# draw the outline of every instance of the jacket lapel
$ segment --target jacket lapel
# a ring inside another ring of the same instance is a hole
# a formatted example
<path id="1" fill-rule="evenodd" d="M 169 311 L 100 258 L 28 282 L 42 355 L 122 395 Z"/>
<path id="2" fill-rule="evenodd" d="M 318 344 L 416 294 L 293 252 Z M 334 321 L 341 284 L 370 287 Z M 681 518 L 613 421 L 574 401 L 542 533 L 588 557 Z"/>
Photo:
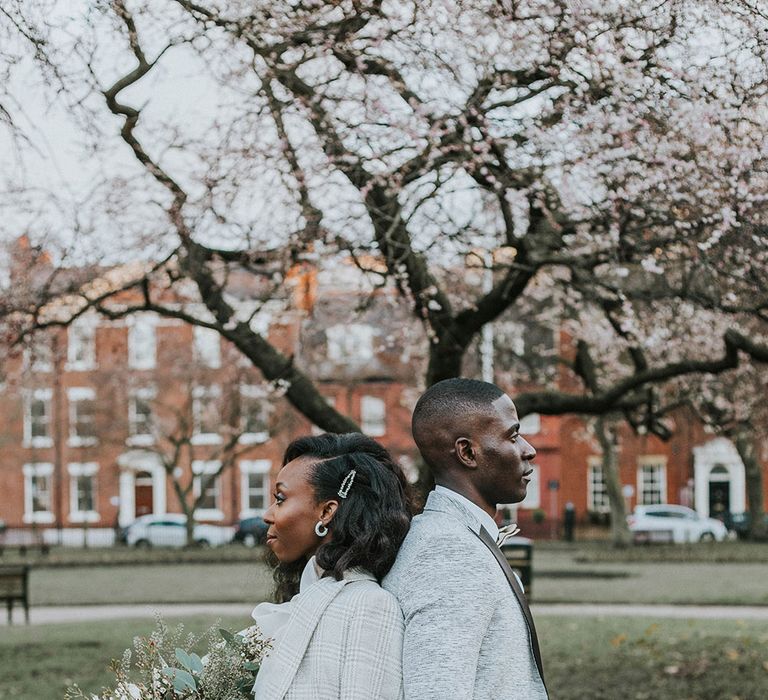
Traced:
<path id="1" fill-rule="evenodd" d="M 313 634 L 324 612 L 328 606 L 341 591 L 348 580 L 336 581 L 331 578 L 324 578 L 309 588 L 306 592 L 299 595 L 294 609 L 274 653 L 269 659 L 275 673 L 270 673 L 273 682 L 265 689 L 269 691 L 268 696 L 280 700 L 285 696 L 297 672 Z"/>

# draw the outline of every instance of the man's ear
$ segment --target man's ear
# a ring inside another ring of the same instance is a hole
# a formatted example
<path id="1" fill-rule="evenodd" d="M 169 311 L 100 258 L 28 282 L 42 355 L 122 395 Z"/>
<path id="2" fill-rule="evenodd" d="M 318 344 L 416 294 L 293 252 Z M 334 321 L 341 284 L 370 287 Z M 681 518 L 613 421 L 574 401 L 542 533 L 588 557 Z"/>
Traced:
<path id="1" fill-rule="evenodd" d="M 320 520 L 326 525 L 332 520 L 339 506 L 339 502 L 336 500 L 328 500 L 321 504 Z"/>
<path id="2" fill-rule="evenodd" d="M 476 454 L 471 439 L 464 437 L 460 437 L 455 442 L 455 450 L 457 457 L 463 466 L 472 469 L 477 468 Z"/>

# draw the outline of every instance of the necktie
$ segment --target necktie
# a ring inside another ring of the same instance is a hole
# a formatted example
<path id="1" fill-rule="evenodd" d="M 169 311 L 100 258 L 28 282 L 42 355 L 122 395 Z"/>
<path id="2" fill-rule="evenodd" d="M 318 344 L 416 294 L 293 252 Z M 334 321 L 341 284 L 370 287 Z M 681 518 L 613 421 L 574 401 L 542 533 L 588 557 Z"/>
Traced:
<path id="1" fill-rule="evenodd" d="M 485 528 L 481 527 L 479 533 L 475 533 L 491 552 L 497 560 L 503 571 L 520 605 L 528 627 L 532 651 L 543 684 L 544 678 L 542 662 L 538 640 L 534 623 L 527 600 L 518 580 L 500 549 Z"/>

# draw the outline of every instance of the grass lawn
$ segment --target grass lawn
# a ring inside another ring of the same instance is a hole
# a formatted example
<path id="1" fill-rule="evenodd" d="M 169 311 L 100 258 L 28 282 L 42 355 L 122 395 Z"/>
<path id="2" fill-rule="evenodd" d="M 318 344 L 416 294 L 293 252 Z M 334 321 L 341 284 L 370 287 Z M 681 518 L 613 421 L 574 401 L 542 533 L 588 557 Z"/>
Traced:
<path id="1" fill-rule="evenodd" d="M 656 621 L 631 618 L 544 618 L 537 621 L 552 700 L 752 700 L 768 697 L 768 623 L 728 621 Z M 153 628 L 152 620 L 4 628 L 0 638 L 0 700 L 52 700 L 62 697 L 65 688 L 74 681 L 86 690 L 95 691 L 110 680 L 109 659 L 118 656 L 136 634 L 145 634 Z M 199 633 L 216 620 L 198 617 L 185 620 L 185 628 Z M 222 624 L 233 629 L 244 623 L 242 619 L 223 619 Z"/>

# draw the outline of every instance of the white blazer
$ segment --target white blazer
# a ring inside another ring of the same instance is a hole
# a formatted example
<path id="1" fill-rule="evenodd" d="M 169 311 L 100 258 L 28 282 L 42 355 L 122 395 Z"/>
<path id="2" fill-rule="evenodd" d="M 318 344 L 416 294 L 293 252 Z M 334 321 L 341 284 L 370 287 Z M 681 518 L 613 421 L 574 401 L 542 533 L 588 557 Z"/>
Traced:
<path id="1" fill-rule="evenodd" d="M 403 699 L 402 682 L 402 655 L 404 624 L 401 610 L 394 596 L 381 588 L 371 574 L 358 569 L 346 572 L 342 582 L 326 577 L 313 584 L 293 600 L 289 620 L 260 669 L 254 689 L 255 700 L 399 700 Z"/>

